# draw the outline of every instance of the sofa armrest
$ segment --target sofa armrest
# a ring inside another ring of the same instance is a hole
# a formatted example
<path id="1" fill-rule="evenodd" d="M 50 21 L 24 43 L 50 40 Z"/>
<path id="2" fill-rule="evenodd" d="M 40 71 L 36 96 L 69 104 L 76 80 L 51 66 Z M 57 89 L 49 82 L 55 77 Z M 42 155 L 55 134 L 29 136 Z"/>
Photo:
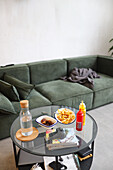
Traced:
<path id="1" fill-rule="evenodd" d="M 100 73 L 106 74 L 110 76 L 113 76 L 113 58 L 109 56 L 98 56 L 97 63 L 97 71 Z"/>

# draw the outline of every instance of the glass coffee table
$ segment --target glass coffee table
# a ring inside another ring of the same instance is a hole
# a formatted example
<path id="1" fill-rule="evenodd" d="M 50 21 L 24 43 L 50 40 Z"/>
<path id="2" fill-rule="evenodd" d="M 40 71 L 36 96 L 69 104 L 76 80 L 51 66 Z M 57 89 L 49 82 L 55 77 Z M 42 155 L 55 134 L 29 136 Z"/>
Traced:
<path id="1" fill-rule="evenodd" d="M 76 134 L 76 135 L 79 139 L 79 146 L 53 150 L 48 150 L 48 149 L 45 144 L 45 136 L 46 128 L 42 127 L 36 122 L 36 118 L 42 115 L 48 115 L 53 117 L 55 116 L 55 112 L 60 108 L 68 108 L 72 110 L 75 114 L 76 116 L 77 110 L 74 108 L 63 106 L 57 106 L 53 105 L 51 106 L 47 106 L 38 108 L 31 110 L 31 112 L 33 119 L 33 127 L 37 128 L 39 132 L 39 133 L 38 137 L 31 141 L 27 142 L 23 142 L 17 139 L 15 135 L 16 135 L 16 133 L 20 128 L 20 122 L 19 117 L 15 119 L 15 120 L 12 125 L 10 131 L 11 138 L 13 143 L 14 154 L 15 156 L 16 166 L 19 167 L 20 156 L 21 156 L 20 152 L 23 151 L 32 155 L 44 157 L 46 156 L 51 157 L 55 157 L 56 163 L 56 169 L 58 169 L 57 164 L 58 166 L 58 160 L 59 156 L 67 155 L 70 154 L 74 154 L 75 156 L 75 162 L 77 165 L 74 166 L 78 166 L 78 169 L 83 169 L 83 170 L 87 169 L 88 170 L 92 164 L 93 156 L 92 157 L 87 159 L 87 161 L 79 161 L 79 164 L 78 162 L 76 153 L 77 154 L 78 153 L 85 148 L 89 147 L 92 151 L 92 155 L 93 155 L 94 147 L 94 141 L 96 137 L 97 133 L 97 125 L 94 119 L 88 114 L 86 114 L 86 125 L 84 126 L 82 131 L 76 131 L 76 122 L 75 120 L 72 124 L 66 125 L 62 124 L 58 122 L 54 127 L 55 128 L 73 128 Z"/>

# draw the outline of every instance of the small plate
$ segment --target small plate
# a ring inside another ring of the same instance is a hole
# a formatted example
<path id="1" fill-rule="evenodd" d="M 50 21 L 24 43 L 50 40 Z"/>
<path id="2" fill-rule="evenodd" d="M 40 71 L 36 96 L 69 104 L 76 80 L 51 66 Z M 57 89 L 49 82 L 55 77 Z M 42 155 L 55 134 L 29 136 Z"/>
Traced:
<path id="1" fill-rule="evenodd" d="M 57 110 L 55 114 L 55 117 L 58 122 L 62 124 L 67 125 L 72 124 L 75 120 L 74 118 L 73 121 L 67 124 L 63 123 L 61 122 L 63 121 L 60 121 L 57 117 L 58 113 L 59 114 L 58 110 L 62 111 L 63 110 L 67 108 L 61 108 Z M 69 109 L 68 110 L 72 111 L 74 115 L 75 115 L 73 111 Z"/>
<path id="2" fill-rule="evenodd" d="M 52 117 L 45 115 L 38 117 L 36 120 L 37 123 L 39 123 L 39 125 L 45 128 L 50 129 L 54 127 L 57 123 L 57 120 Z M 46 125 L 42 123 L 41 122 L 42 119 L 50 120 L 55 124 L 53 124 L 49 126 Z"/>

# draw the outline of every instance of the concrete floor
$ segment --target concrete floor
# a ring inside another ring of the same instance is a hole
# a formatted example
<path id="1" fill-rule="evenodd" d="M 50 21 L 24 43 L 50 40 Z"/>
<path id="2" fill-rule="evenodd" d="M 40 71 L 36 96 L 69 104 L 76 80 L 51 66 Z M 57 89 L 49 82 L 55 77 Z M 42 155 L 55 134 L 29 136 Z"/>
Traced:
<path id="1" fill-rule="evenodd" d="M 93 117 L 96 121 L 98 126 L 98 133 L 95 142 L 95 147 L 94 158 L 91 170 L 112 170 L 113 168 L 113 103 L 108 105 L 107 105 L 88 112 L 89 114 L 93 116 Z"/>
<path id="2" fill-rule="evenodd" d="M 112 170 L 113 168 L 113 103 L 90 111 L 88 113 L 96 120 L 98 127 L 98 133 L 95 141 L 94 158 L 91 170 Z M 0 143 L 0 170 L 17 170 L 14 159 L 12 143 L 10 138 L 6 138 L 8 139 L 1 140 Z"/>

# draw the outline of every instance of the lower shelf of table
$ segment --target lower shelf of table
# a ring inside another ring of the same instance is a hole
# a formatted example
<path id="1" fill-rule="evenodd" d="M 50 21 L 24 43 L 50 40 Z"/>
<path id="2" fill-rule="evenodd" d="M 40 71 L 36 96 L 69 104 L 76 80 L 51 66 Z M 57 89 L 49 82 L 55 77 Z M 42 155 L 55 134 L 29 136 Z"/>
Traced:
<path id="1" fill-rule="evenodd" d="M 44 160 L 42 156 L 37 156 L 26 152 L 21 149 L 20 149 L 18 153 L 18 166 L 32 164 L 38 163 L 36 162 L 40 163 L 44 162 Z"/>
<path id="2" fill-rule="evenodd" d="M 51 170 L 51 168 L 49 169 L 47 165 L 54 160 L 55 160 L 55 157 L 48 157 L 37 156 L 26 152 L 20 149 L 18 153 L 18 169 L 21 170 L 30 170 L 32 166 L 36 163 L 39 163 L 43 169 L 44 170 Z M 79 161 L 81 169 L 82 170 L 89 170 L 91 166 L 93 158 L 92 156 L 91 158 L 89 158 L 83 161 Z M 65 161 L 61 162 L 64 164 L 65 164 Z M 47 161 L 46 157 L 47 158 L 49 159 Z M 75 167 L 76 169 L 76 165 L 75 163 Z M 66 155 L 65 157 L 67 157 Z"/>
<path id="3" fill-rule="evenodd" d="M 78 158 L 76 161 L 74 161 L 75 159 L 74 160 L 72 154 L 69 155 L 63 156 L 60 157 L 64 160 L 63 161 L 59 161 L 59 157 L 58 160 L 61 164 L 62 164 L 66 165 L 68 170 L 72 170 L 75 169 L 76 170 L 80 168 L 82 170 L 89 170 L 90 169 L 92 164 L 93 156 L 92 157 L 82 161 L 81 162 Z M 55 161 L 55 157 L 44 157 L 44 164 L 45 170 L 53 170 L 50 166 L 49 168 L 49 163 L 52 163 L 50 162 Z M 77 160 L 78 160 L 80 166 L 77 166 Z"/>

